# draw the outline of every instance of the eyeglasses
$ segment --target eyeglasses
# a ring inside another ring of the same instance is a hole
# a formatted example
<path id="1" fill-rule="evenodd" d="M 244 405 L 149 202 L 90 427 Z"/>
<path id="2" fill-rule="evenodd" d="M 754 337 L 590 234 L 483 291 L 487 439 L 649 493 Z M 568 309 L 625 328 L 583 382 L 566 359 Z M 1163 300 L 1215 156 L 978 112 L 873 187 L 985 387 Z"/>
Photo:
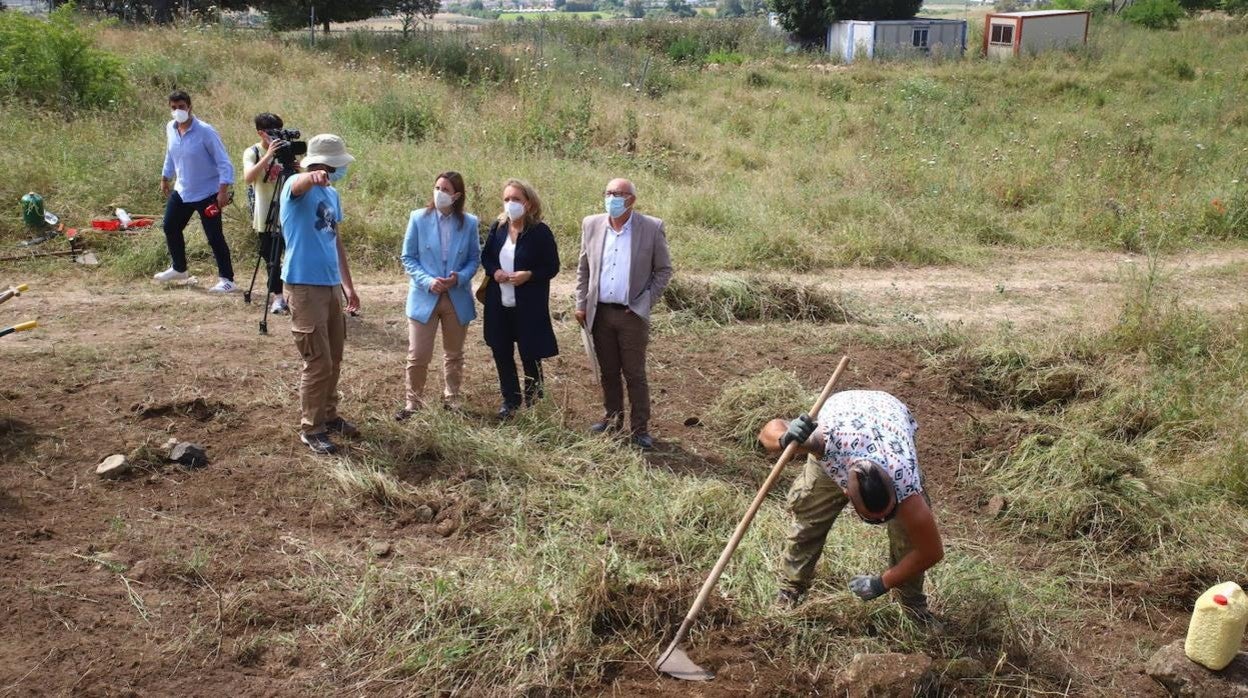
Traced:
<path id="1" fill-rule="evenodd" d="M 603 194 L 606 196 L 620 197 L 624 197 L 633 196 L 632 192 L 625 191 L 621 190 L 617 191 L 608 190 Z"/>

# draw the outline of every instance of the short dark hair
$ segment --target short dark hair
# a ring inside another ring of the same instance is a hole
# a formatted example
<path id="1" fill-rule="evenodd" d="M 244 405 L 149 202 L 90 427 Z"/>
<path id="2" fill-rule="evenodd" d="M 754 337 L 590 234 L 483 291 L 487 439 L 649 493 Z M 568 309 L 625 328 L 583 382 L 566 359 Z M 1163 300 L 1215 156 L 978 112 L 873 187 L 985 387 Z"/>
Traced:
<path id="1" fill-rule="evenodd" d="M 256 115 L 254 121 L 256 129 L 260 131 L 265 131 L 273 129 L 281 129 L 285 125 L 279 115 L 267 112 Z"/>
<path id="2" fill-rule="evenodd" d="M 858 492 L 866 509 L 873 514 L 881 513 L 887 508 L 890 500 L 895 494 L 891 479 L 887 477 L 882 468 L 877 464 L 865 462 L 853 463 L 851 469 L 856 473 L 858 485 Z"/>
<path id="3" fill-rule="evenodd" d="M 191 95 L 183 90 L 174 90 L 169 95 L 168 102 L 185 101 L 189 107 L 192 103 Z"/>

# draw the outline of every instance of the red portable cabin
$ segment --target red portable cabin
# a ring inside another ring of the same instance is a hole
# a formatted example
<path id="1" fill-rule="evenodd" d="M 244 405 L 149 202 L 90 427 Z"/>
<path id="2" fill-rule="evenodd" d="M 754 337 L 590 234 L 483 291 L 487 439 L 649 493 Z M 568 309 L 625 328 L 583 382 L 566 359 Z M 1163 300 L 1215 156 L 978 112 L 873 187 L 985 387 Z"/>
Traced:
<path id="1" fill-rule="evenodd" d="M 984 54 L 989 57 L 1000 58 L 1037 53 L 1045 50 L 1065 48 L 1086 44 L 1091 12 L 1083 11 L 1047 10 L 999 13 L 990 13 L 985 16 L 983 47 Z"/>

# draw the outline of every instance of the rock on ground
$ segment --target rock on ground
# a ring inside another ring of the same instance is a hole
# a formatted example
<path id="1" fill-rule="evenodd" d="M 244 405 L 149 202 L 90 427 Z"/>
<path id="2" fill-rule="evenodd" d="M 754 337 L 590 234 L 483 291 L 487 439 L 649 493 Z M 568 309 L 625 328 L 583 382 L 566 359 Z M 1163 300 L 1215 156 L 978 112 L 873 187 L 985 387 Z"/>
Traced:
<path id="1" fill-rule="evenodd" d="M 122 476 L 130 470 L 130 464 L 125 455 L 116 454 L 107 457 L 97 465 L 95 471 L 97 475 L 103 478 L 114 478 Z"/>
<path id="2" fill-rule="evenodd" d="M 1154 654 L 1147 664 L 1146 671 L 1153 679 L 1162 684 L 1171 695 L 1181 698 L 1248 698 L 1248 653 L 1240 652 L 1229 666 L 1220 671 L 1214 672 L 1190 660 L 1184 652 L 1184 641 L 1179 639 L 1164 647 Z"/>
<path id="3" fill-rule="evenodd" d="M 833 695 L 849 698 L 911 698 L 924 695 L 935 688 L 936 681 L 932 670 L 932 659 L 923 654 L 886 653 L 882 654 L 856 654 L 847 668 L 839 674 L 834 684 Z"/>
<path id="4" fill-rule="evenodd" d="M 171 448 L 169 457 L 171 461 L 176 462 L 185 466 L 195 468 L 207 466 L 208 462 L 205 448 L 197 444 L 186 442 L 179 442 Z"/>

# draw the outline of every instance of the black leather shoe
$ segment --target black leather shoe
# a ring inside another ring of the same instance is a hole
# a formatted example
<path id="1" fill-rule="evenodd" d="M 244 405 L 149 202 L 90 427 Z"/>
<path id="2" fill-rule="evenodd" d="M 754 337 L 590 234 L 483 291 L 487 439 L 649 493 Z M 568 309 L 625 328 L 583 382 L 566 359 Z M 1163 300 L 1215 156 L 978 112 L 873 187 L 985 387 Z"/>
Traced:
<path id="1" fill-rule="evenodd" d="M 643 432 L 642 433 L 634 434 L 631 440 L 634 446 L 644 451 L 649 451 L 655 448 L 655 439 L 647 433 Z"/>
<path id="2" fill-rule="evenodd" d="M 589 432 L 597 434 L 619 431 L 622 429 L 622 420 L 612 419 L 607 418 L 595 423 L 589 427 Z"/>
<path id="3" fill-rule="evenodd" d="M 505 404 L 498 409 L 497 416 L 500 420 L 508 420 L 514 417 L 519 408 L 518 406 L 507 405 Z"/>

